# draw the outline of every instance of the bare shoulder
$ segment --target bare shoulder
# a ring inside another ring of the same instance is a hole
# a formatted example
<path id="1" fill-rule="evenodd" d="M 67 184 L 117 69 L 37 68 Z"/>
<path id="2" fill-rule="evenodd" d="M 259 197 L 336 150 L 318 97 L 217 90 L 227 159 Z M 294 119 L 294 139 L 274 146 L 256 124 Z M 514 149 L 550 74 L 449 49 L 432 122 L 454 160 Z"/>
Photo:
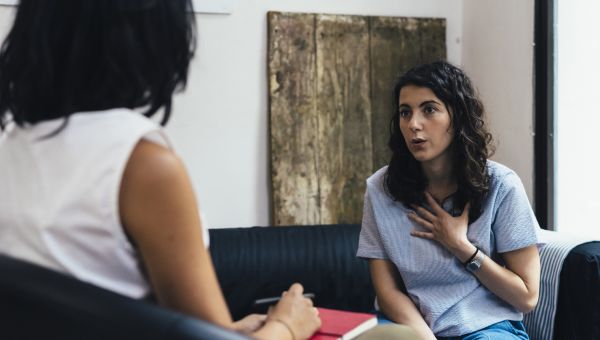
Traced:
<path id="1" fill-rule="evenodd" d="M 131 233 L 134 238 L 139 238 L 141 232 L 163 225 L 173 225 L 184 220 L 188 223 L 199 224 L 196 216 L 197 212 L 197 205 L 190 181 L 183 163 L 179 157 L 170 150 L 160 145 L 142 139 L 135 148 L 129 160 L 122 178 L 119 201 L 119 207 L 122 222 L 127 231 Z"/>
<path id="2" fill-rule="evenodd" d="M 123 179 L 133 183 L 149 181 L 155 184 L 159 184 L 164 181 L 170 181 L 178 179 L 179 176 L 186 175 L 185 168 L 180 158 L 170 150 L 158 144 L 145 140 L 141 140 L 136 146 L 131 155 L 124 174 Z"/>

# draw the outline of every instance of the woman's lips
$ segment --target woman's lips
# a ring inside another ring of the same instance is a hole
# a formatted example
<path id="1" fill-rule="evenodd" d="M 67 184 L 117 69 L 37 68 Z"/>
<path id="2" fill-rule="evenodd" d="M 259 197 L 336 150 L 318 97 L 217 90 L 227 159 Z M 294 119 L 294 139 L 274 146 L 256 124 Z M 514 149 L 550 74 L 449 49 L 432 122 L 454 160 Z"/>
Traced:
<path id="1" fill-rule="evenodd" d="M 421 149 L 425 147 L 426 140 L 421 138 L 413 138 L 410 143 L 413 149 Z"/>

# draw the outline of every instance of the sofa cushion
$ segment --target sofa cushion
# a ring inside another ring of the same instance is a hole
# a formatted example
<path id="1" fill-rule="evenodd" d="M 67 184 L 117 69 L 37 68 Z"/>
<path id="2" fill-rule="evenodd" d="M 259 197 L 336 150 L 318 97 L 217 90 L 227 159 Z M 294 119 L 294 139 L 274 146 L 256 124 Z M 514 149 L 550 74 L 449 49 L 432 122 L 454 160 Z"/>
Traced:
<path id="1" fill-rule="evenodd" d="M 555 324 L 554 339 L 582 340 L 587 339 L 600 339 L 600 241 L 583 243 L 574 248 L 565 259 L 560 275 L 560 281 Z"/>
<path id="2" fill-rule="evenodd" d="M 211 245 L 210 249 L 218 278 L 233 316 L 237 319 L 251 312 L 264 312 L 265 309 L 253 306 L 256 298 L 278 296 L 294 282 L 300 282 L 304 287 L 306 292 L 315 293 L 315 306 L 346 310 L 368 312 L 373 310 L 374 292 L 370 278 L 367 262 L 356 257 L 360 224 L 339 224 L 337 225 L 325 225 L 215 229 L 210 230 Z"/>

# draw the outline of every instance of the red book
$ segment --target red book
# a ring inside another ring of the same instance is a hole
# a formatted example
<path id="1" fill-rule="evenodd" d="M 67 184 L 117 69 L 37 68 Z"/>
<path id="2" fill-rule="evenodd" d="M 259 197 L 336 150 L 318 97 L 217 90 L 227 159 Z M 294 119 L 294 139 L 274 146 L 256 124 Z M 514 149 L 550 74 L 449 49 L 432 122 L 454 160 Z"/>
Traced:
<path id="1" fill-rule="evenodd" d="M 311 338 L 311 340 L 325 340 L 336 339 L 349 340 L 374 327 L 377 325 L 377 320 L 376 316 L 372 314 L 351 312 L 345 311 L 322 308 L 318 308 L 320 319 L 321 317 L 322 324 L 320 328 Z"/>

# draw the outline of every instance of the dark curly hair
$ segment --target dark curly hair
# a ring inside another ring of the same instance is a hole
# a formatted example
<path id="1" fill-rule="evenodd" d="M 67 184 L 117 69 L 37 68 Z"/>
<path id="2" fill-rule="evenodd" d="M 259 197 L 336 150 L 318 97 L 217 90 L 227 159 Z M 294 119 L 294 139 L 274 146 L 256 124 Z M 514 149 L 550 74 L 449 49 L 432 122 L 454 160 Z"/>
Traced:
<path id="1" fill-rule="evenodd" d="M 194 54 L 196 31 L 191 0 L 70 0 L 52 1 L 20 0 L 13 25 L 0 50 L 0 128 L 4 128 L 10 119 L 20 126 L 58 118 L 65 118 L 62 129 L 66 124 L 70 115 L 77 112 L 96 111 L 119 107 L 130 108 L 142 108 L 146 116 L 151 116 L 163 108 L 162 125 L 169 120 L 173 93 L 185 87 L 189 64 Z"/>
<path id="2" fill-rule="evenodd" d="M 489 190 L 489 177 L 486 164 L 488 158 L 493 154 L 492 137 L 488 131 L 483 118 L 484 108 L 467 75 L 460 69 L 443 60 L 414 67 L 398 79 L 394 88 L 394 112 L 390 124 L 390 133 L 389 146 L 393 152 L 385 177 L 385 190 L 393 199 L 406 205 L 415 204 L 420 205 L 424 203 L 424 194 L 427 184 L 427 180 L 418 161 L 414 158 L 407 146 L 400 130 L 399 99 L 401 89 L 408 85 L 429 88 L 446 105 L 451 117 L 451 127 L 454 131 L 454 137 L 450 147 L 453 152 L 453 170 L 457 177 L 457 192 L 453 195 L 454 212 L 461 211 L 466 203 L 470 201 L 471 207 L 469 217 L 471 223 L 481 215 L 482 202 Z"/>

